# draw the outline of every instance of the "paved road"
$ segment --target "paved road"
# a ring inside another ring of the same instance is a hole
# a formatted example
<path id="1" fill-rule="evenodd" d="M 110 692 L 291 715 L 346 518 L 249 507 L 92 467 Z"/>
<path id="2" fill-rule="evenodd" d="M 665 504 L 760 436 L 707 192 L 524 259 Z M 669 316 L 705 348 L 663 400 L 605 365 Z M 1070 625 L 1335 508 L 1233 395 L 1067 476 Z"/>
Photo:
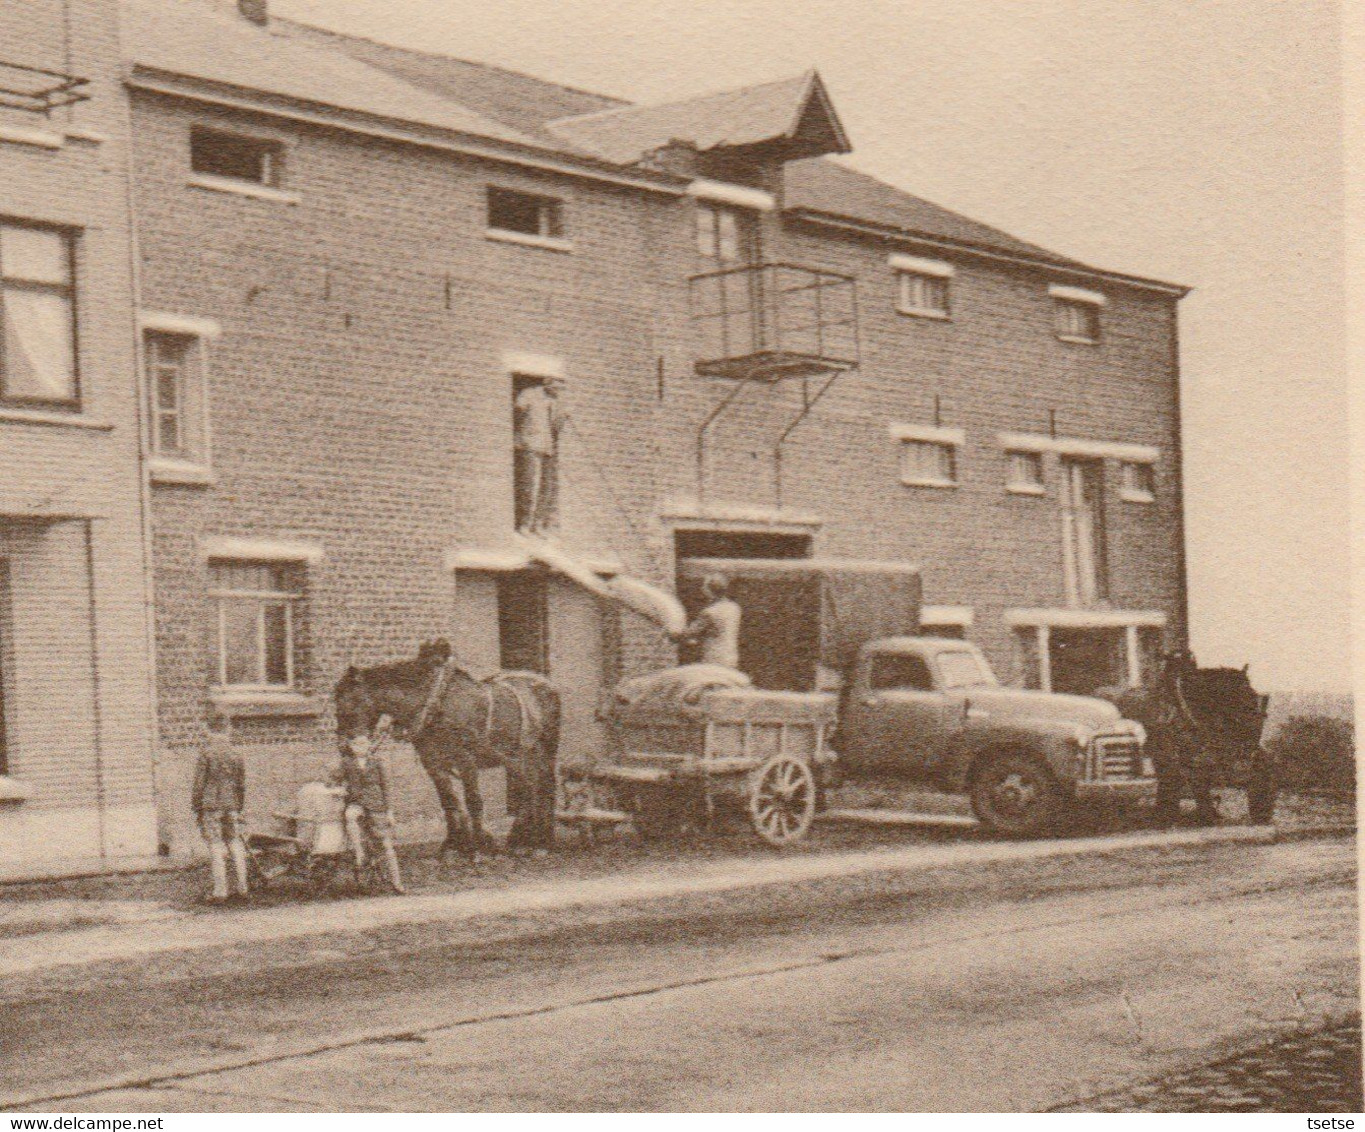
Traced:
<path id="1" fill-rule="evenodd" d="M 834 906 L 824 893 L 755 906 L 718 904 L 686 921 L 638 919 L 531 940 L 443 947 L 395 938 L 367 953 L 315 953 L 291 969 L 145 972 L 106 982 L 99 994 L 13 1000 L 0 1007 L 0 1075 L 18 1088 L 43 1049 L 51 1064 L 144 1072 L 147 1085 L 31 1106 L 45 1111 L 436 1110 L 820 1110 L 1003 1111 L 1112 1107 L 1124 1091 L 1235 1057 L 1281 1036 L 1338 1026 L 1359 1012 L 1354 842 L 1345 839 L 1272 845 L 1221 845 L 1003 865 L 973 872 L 920 873 Z M 183 1064 L 211 1053 L 236 1059 L 239 1068 L 197 1073 Z M 298 1057 L 287 1050 L 304 1033 L 326 1048 Z"/>

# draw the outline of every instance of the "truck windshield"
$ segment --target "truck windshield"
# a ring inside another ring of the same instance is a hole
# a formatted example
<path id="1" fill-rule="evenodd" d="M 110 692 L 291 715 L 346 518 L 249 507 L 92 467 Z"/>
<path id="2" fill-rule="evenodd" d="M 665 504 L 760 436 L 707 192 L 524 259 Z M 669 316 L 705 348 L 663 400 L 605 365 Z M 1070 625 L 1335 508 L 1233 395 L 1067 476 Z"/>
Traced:
<path id="1" fill-rule="evenodd" d="M 995 686 L 997 682 L 993 674 L 981 658 L 974 653 L 966 651 L 939 652 L 936 659 L 944 689 L 980 686 Z"/>

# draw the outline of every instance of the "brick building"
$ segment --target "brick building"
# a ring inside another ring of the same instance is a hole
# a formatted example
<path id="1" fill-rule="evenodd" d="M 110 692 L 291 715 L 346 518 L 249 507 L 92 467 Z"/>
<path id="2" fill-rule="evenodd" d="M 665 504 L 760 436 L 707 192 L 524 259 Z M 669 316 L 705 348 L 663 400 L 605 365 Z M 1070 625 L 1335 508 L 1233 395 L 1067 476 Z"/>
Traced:
<path id="1" fill-rule="evenodd" d="M 600 692 L 621 674 L 673 656 L 657 631 L 538 566 L 514 535 L 513 400 L 519 390 L 560 376 L 570 420 L 560 446 L 557 529 L 566 550 L 603 572 L 620 570 L 671 588 L 685 559 L 822 555 L 921 563 L 930 626 L 980 641 L 1006 680 L 1065 691 L 1139 677 L 1160 644 L 1185 641 L 1175 285 L 1095 269 L 949 212 L 828 159 L 850 149 L 830 96 L 815 74 L 663 106 L 641 107 L 488 67 L 335 35 L 272 18 L 258 1 L 128 0 L 127 13 L 149 450 L 164 808 L 183 812 L 183 777 L 210 703 L 232 714 L 264 807 L 328 756 L 326 693 L 343 667 L 409 654 L 419 639 L 448 634 L 470 668 L 537 667 L 561 681 L 568 700 L 567 757 L 596 743 Z M 419 835 L 435 811 L 430 789 L 403 759 L 397 771 L 414 785 L 399 821 Z"/>
<path id="2" fill-rule="evenodd" d="M 152 757 L 154 727 L 141 477 L 127 160 L 128 109 L 121 79 L 117 0 L 0 0 L 0 877 L 87 870 L 111 859 L 155 855 L 157 848 Z"/>

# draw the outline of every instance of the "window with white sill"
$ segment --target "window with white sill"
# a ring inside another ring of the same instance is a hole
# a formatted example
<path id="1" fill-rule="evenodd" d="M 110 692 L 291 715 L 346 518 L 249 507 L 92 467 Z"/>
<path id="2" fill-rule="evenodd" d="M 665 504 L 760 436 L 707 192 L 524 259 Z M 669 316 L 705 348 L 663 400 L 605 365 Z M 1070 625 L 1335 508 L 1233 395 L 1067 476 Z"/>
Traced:
<path id="1" fill-rule="evenodd" d="M 486 201 L 486 227 L 491 234 L 507 234 L 552 242 L 566 240 L 568 235 L 564 201 L 555 197 L 528 193 L 497 186 L 488 186 Z"/>
<path id="2" fill-rule="evenodd" d="M 696 247 L 699 255 L 725 266 L 751 263 L 757 261 L 758 223 L 752 210 L 707 202 L 699 202 L 696 206 Z"/>
<path id="3" fill-rule="evenodd" d="M 304 563 L 214 559 L 209 562 L 213 628 L 216 645 L 214 683 L 219 690 L 234 692 L 284 693 L 298 690 L 299 655 L 307 571 Z"/>
<path id="4" fill-rule="evenodd" d="M 192 172 L 196 175 L 278 190 L 283 184 L 283 146 L 279 141 L 223 131 L 207 127 L 193 126 L 190 133 L 190 163 Z"/>
<path id="5" fill-rule="evenodd" d="M 904 314 L 937 318 L 948 318 L 950 313 L 950 277 L 909 271 L 899 271 L 898 276 L 898 290 L 897 309 Z"/>
<path id="6" fill-rule="evenodd" d="M 1098 343 L 1101 335 L 1101 306 L 1092 302 L 1062 297 L 1054 297 L 1055 329 L 1058 337 L 1067 341 L 1087 343 Z"/>
<path id="7" fill-rule="evenodd" d="M 148 407 L 150 456 L 164 465 L 172 462 L 204 467 L 208 464 L 207 431 L 205 422 L 207 346 L 202 337 L 191 333 L 156 329 L 144 329 L 144 358 Z"/>
<path id="8" fill-rule="evenodd" d="M 1130 462 L 1120 464 L 1120 497 L 1125 501 L 1139 503 L 1150 503 L 1155 501 L 1156 491 L 1154 466 L 1149 463 Z"/>
<path id="9" fill-rule="evenodd" d="M 1045 494 L 1043 459 L 1042 453 L 1034 451 L 1007 451 L 1007 489 L 1016 494 L 1039 495 Z"/>
<path id="10" fill-rule="evenodd" d="M 50 406 L 73 407 L 79 402 L 75 299 L 75 251 L 73 234 L 66 230 L 20 222 L 0 221 L 0 403 L 35 407 Z"/>
<path id="11" fill-rule="evenodd" d="M 957 459 L 956 446 L 950 443 L 931 440 L 908 439 L 901 441 L 901 478 L 903 483 L 914 486 L 955 486 L 957 482 Z"/>

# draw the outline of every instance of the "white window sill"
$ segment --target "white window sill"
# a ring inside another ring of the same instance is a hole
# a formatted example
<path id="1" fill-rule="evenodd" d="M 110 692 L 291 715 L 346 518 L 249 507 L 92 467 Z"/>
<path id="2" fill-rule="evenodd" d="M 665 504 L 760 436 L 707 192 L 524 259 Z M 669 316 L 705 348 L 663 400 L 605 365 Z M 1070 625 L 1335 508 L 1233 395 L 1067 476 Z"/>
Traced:
<path id="1" fill-rule="evenodd" d="M 191 461 L 166 457 L 154 456 L 148 459 L 148 468 L 151 481 L 159 483 L 205 486 L 211 486 L 214 481 L 212 471 L 204 465 Z"/>
<path id="2" fill-rule="evenodd" d="M 898 306 L 896 309 L 899 314 L 911 317 L 942 321 L 951 321 L 951 315 L 946 311 L 923 308 L 907 308 Z"/>
<path id="3" fill-rule="evenodd" d="M 50 426 L 60 426 L 102 431 L 110 431 L 114 427 L 111 423 L 94 419 L 75 413 L 68 413 L 0 407 L 0 422 L 23 423 Z"/>
<path id="4" fill-rule="evenodd" d="M 1139 504 L 1151 504 L 1155 502 L 1155 495 L 1147 492 L 1125 491 L 1121 490 L 1119 494 L 1122 501 Z"/>
<path id="5" fill-rule="evenodd" d="M 30 783 L 5 775 L 0 775 L 0 803 L 11 803 L 25 801 L 33 795 L 34 789 Z"/>
<path id="6" fill-rule="evenodd" d="M 0 141 L 54 150 L 61 149 L 65 141 L 64 135 L 57 131 L 10 125 L 0 125 Z"/>
<path id="7" fill-rule="evenodd" d="M 191 187 L 277 203 L 296 205 L 302 201 L 299 193 L 280 189 L 248 181 L 243 181 L 207 174 L 191 174 L 186 183 Z"/>
<path id="8" fill-rule="evenodd" d="M 284 691 L 275 692 L 260 690 L 217 688 L 211 692 L 210 699 L 215 709 L 223 714 L 233 718 L 264 717 L 308 717 L 322 714 L 322 705 L 318 698 L 294 692 Z"/>
<path id="9" fill-rule="evenodd" d="M 1093 338 L 1071 335 L 1058 334 L 1056 337 L 1060 341 L 1075 344 L 1081 344 L 1095 346 L 1099 345 L 1099 340 Z"/>
<path id="10" fill-rule="evenodd" d="M 959 483 L 955 481 L 932 479 L 906 478 L 902 477 L 901 482 L 904 486 L 954 489 L 958 487 Z"/>
<path id="11" fill-rule="evenodd" d="M 557 237 L 542 236 L 499 229 L 490 229 L 485 230 L 486 238 L 492 241 L 508 243 L 567 253 L 573 251 L 574 246 L 571 240 Z"/>
<path id="12" fill-rule="evenodd" d="M 1046 496 L 1046 488 L 1042 485 L 1021 483 L 1017 484 L 1006 484 L 1007 491 L 1012 494 L 1034 497 Z"/>

